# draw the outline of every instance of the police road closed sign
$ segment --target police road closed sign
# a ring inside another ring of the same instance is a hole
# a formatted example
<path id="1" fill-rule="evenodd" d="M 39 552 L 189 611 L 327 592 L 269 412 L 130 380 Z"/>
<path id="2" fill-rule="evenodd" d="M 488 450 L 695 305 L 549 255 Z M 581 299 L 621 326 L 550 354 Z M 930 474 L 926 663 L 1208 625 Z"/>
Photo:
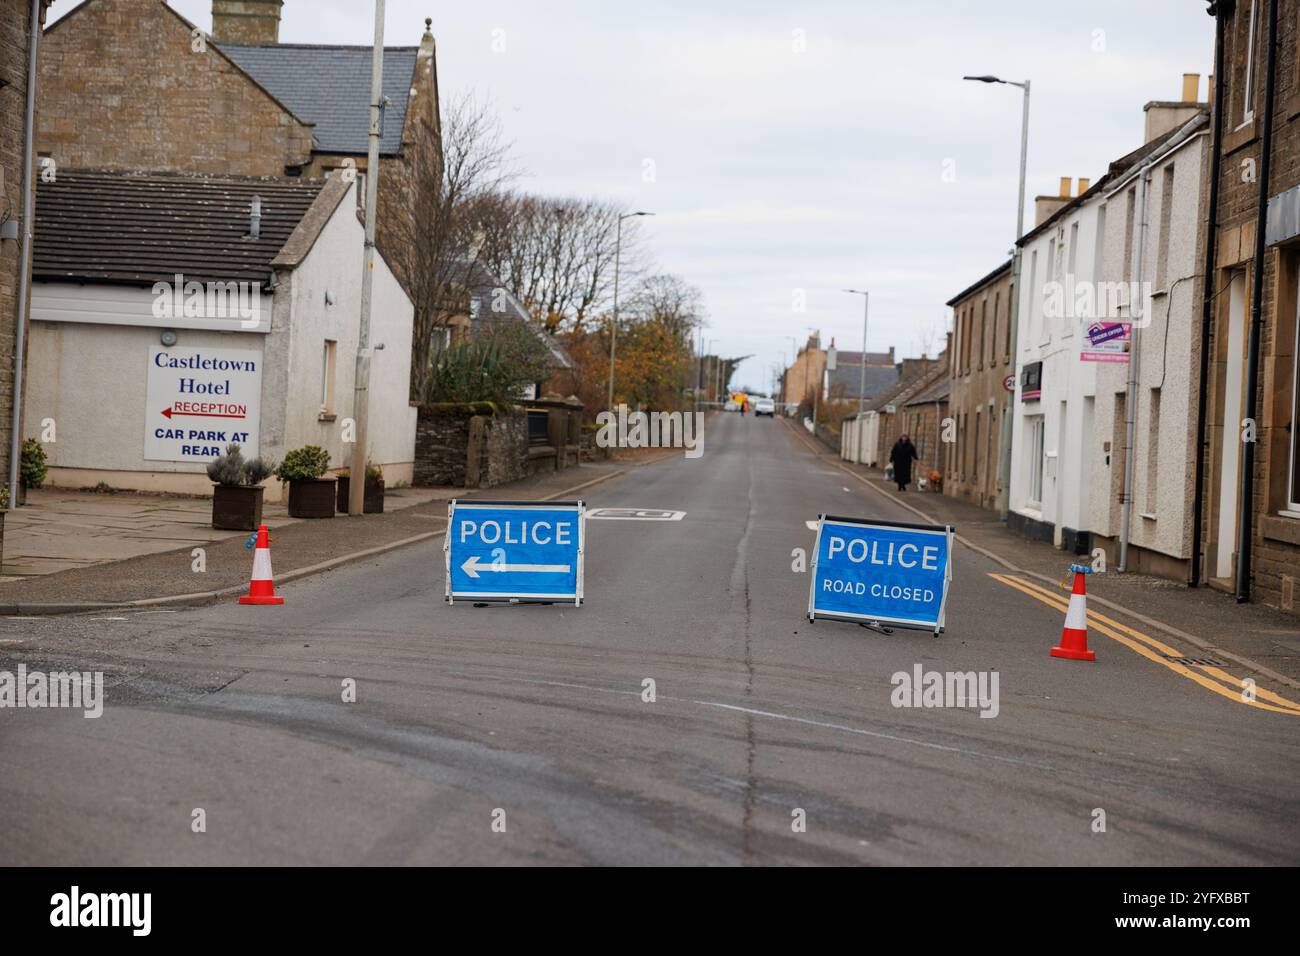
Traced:
<path id="1" fill-rule="evenodd" d="M 262 352 L 250 350 L 150 346 L 148 358 L 144 458 L 152 461 L 209 462 L 221 454 L 227 444 L 238 443 L 247 459 L 258 455 Z"/>
<path id="2" fill-rule="evenodd" d="M 809 620 L 822 618 L 864 623 L 876 623 L 941 632 L 944 628 L 944 613 L 951 572 L 953 532 L 951 527 L 897 523 L 845 517 L 822 516 L 818 527 L 809 604 Z"/>
<path id="3" fill-rule="evenodd" d="M 448 531 L 444 546 L 447 579 L 446 597 L 449 604 L 459 599 L 475 601 L 563 601 L 580 605 L 583 594 L 583 559 L 585 532 L 585 508 L 583 502 L 524 502 L 460 501 L 453 499 L 449 505 Z"/>

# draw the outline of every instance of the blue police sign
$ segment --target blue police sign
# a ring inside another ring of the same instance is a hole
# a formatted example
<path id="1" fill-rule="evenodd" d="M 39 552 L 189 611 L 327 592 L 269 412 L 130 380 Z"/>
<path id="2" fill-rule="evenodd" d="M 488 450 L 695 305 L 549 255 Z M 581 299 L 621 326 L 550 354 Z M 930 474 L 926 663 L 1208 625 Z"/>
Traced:
<path id="1" fill-rule="evenodd" d="M 906 628 L 932 630 L 936 635 L 944 629 L 944 612 L 951 571 L 953 532 L 952 527 L 899 523 L 823 515 L 818 524 L 808 613 L 810 621 L 822 618 L 862 623 L 890 624 Z"/>
<path id="2" fill-rule="evenodd" d="M 583 557 L 585 533 L 585 510 L 583 502 L 458 501 L 450 501 L 448 531 L 444 546 L 447 578 L 446 597 L 449 604 L 460 598 L 476 601 L 566 601 L 580 606 L 583 594 Z"/>

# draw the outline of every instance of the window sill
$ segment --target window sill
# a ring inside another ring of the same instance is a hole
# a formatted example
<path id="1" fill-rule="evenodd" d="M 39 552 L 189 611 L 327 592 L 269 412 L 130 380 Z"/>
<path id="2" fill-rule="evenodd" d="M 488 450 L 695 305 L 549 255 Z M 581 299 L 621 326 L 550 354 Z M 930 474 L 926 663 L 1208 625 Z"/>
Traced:
<path id="1" fill-rule="evenodd" d="M 333 422 L 337 420 L 337 414 L 330 412 L 322 412 L 318 414 L 318 421 L 325 423 Z"/>
<path id="2" fill-rule="evenodd" d="M 1256 141 L 1255 125 L 1253 119 L 1234 129 L 1223 137 L 1223 151 L 1225 155 L 1230 154 Z"/>
<path id="3" fill-rule="evenodd" d="M 1153 521 L 1157 521 L 1157 515 L 1153 513 L 1139 513 L 1139 517 L 1148 520 Z"/>
<path id="4" fill-rule="evenodd" d="M 1276 515 L 1262 515 L 1260 521 L 1260 531 L 1264 538 L 1293 545 L 1300 546 L 1300 513 L 1283 511 Z"/>

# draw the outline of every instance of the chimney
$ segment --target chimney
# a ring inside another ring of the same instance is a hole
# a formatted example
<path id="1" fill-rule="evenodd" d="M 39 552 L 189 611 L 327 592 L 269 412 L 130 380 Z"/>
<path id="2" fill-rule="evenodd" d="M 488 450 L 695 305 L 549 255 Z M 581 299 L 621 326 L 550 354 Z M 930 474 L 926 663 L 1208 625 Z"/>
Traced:
<path id="1" fill-rule="evenodd" d="M 1054 196 L 1035 196 L 1035 216 L 1034 227 L 1039 226 L 1071 201 L 1071 177 L 1060 177 L 1058 195 Z"/>
<path id="2" fill-rule="evenodd" d="M 273 44 L 278 42 L 278 30 L 283 0 L 213 0 L 212 9 L 213 26 L 212 36 L 218 43 L 225 42 L 240 44 Z"/>
<path id="3" fill-rule="evenodd" d="M 1081 177 L 1076 181 L 1078 182 L 1076 196 L 1081 196 L 1086 193 L 1090 185 L 1090 179 Z"/>
<path id="4" fill-rule="evenodd" d="M 1199 111 L 1206 108 L 1198 99 L 1200 74 L 1182 74 L 1182 84 L 1181 99 L 1177 101 L 1151 101 L 1144 106 L 1145 120 L 1145 144 L 1152 141 L 1189 121 Z"/>
<path id="5" fill-rule="evenodd" d="M 250 226 L 249 237 L 255 239 L 260 239 L 260 228 L 262 216 L 261 207 L 261 196 L 256 194 L 252 197 L 250 213 Z"/>

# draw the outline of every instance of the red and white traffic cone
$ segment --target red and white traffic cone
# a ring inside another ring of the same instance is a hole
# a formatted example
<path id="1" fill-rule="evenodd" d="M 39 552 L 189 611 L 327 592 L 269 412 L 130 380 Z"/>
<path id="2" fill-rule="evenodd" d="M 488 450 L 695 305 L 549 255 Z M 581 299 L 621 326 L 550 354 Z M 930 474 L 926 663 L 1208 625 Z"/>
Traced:
<path id="1" fill-rule="evenodd" d="M 254 553 L 254 560 L 250 584 L 249 593 L 239 599 L 239 604 L 252 605 L 283 605 L 284 598 L 275 594 L 269 542 L 269 532 L 267 526 L 261 525 L 258 530 Z"/>
<path id="2" fill-rule="evenodd" d="M 1075 576 L 1060 645 L 1051 649 L 1050 656 L 1074 660 L 1095 661 L 1095 653 L 1088 649 L 1087 634 L 1086 593 L 1085 575 L 1092 572 L 1092 567 L 1082 565 L 1072 565 Z"/>

